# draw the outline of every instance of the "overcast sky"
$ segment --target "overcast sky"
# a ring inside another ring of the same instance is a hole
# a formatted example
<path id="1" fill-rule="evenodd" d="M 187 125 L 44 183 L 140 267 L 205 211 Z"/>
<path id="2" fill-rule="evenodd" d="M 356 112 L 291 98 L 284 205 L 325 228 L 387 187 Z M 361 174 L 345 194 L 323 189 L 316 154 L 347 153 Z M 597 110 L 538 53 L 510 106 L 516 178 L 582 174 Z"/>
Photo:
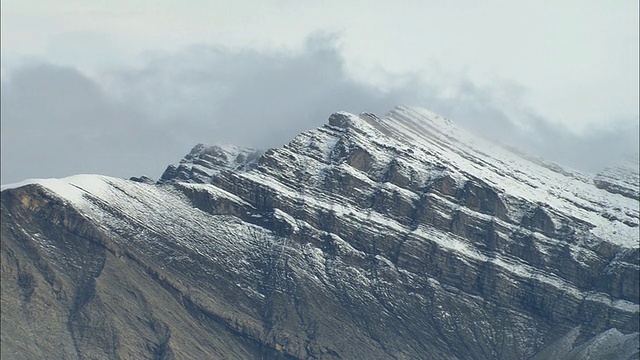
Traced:
<path id="1" fill-rule="evenodd" d="M 335 110 L 370 111 L 383 115 L 395 105 L 417 105 L 432 109 L 475 131 L 570 166 L 594 172 L 625 153 L 638 151 L 639 46 L 638 0 L 596 1 L 316 1 L 291 0 L 231 1 L 119 1 L 23 0 L 2 2 L 1 37 L 1 159 L 3 184 L 30 178 L 59 177 L 80 173 L 97 173 L 121 177 L 147 175 L 157 179 L 168 164 L 176 162 L 196 144 L 224 142 L 260 148 L 283 145 L 301 131 L 321 125 Z"/>

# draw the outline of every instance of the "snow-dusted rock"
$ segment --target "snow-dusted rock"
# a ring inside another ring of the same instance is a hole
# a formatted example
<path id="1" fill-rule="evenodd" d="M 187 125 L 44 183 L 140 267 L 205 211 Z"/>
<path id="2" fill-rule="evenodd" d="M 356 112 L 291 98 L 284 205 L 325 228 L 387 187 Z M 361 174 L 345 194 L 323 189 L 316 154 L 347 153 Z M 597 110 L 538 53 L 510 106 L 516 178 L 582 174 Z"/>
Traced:
<path id="1" fill-rule="evenodd" d="M 261 151 L 253 149 L 234 146 L 226 144 L 220 145 L 207 146 L 203 144 L 197 144 L 190 152 L 179 164 L 169 166 L 162 175 L 159 182 L 161 183 L 168 180 L 182 180 L 203 183 L 223 170 L 244 170 L 250 168 L 260 155 Z"/>
<path id="2" fill-rule="evenodd" d="M 156 185 L 93 175 L 33 181 L 2 189 L 3 325 L 6 301 L 10 314 L 3 329 L 3 356 L 24 352 L 34 357 L 54 350 L 56 357 L 75 357 L 91 349 L 107 358 L 118 357 L 234 358 L 465 359 L 517 359 L 554 354 L 577 356 L 585 352 L 632 356 L 639 329 L 638 198 L 600 186 L 603 176 L 594 177 L 529 159 L 463 130 L 447 119 L 423 109 L 398 107 L 382 118 L 369 113 L 355 115 L 343 112 L 332 115 L 327 125 L 302 133 L 283 147 L 261 152 L 228 146 L 208 147 L 199 144 L 177 165 L 170 166 Z M 44 337 L 35 347 L 19 345 L 21 334 Z M 610 352 L 612 346 L 623 343 L 624 350 Z M 625 189 L 633 189 L 633 180 L 625 182 Z M 28 315 L 40 322 L 23 322 Z M 133 338 L 126 335 L 133 331 L 143 335 Z M 54 316 L 44 317 L 45 308 Z"/>
<path id="3" fill-rule="evenodd" d="M 615 194 L 619 194 L 636 200 L 640 199 L 640 170 L 639 172 L 640 160 L 637 153 L 635 156 L 629 156 L 624 158 L 619 162 L 610 167 L 605 169 L 596 176 L 593 183 L 599 188 L 601 188 Z"/>

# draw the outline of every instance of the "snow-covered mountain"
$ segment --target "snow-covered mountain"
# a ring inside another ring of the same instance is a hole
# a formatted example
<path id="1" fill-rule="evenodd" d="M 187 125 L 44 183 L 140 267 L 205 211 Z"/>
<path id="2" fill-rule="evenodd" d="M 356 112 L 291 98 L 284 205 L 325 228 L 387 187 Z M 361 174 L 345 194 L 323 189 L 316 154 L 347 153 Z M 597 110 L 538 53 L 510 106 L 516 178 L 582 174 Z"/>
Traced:
<path id="1" fill-rule="evenodd" d="M 262 152 L 230 146 L 196 146 L 178 165 L 170 165 L 156 184 L 144 179 L 125 180 L 95 175 L 80 175 L 62 179 L 35 180 L 2 188 L 2 355 L 11 358 L 98 358 L 467 359 L 584 358 L 585 354 L 602 358 L 625 359 L 638 357 L 639 334 L 639 210 L 637 166 L 617 166 L 594 177 L 525 157 L 465 131 L 447 119 L 423 109 L 398 107 L 382 118 L 372 114 L 334 113 L 325 126 L 302 133 L 285 146 Z"/>

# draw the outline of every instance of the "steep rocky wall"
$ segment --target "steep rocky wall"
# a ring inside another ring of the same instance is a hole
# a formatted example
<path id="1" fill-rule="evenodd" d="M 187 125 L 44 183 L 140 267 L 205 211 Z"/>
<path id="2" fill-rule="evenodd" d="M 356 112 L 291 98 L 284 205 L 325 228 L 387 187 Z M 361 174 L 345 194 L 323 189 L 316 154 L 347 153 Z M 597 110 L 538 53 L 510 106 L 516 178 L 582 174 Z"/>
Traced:
<path id="1" fill-rule="evenodd" d="M 285 354 L 263 344 L 229 323 L 233 319 L 224 319 L 193 300 L 184 275 L 179 267 L 164 271 L 153 262 L 159 259 L 145 259 L 144 248 L 130 251 L 112 239 L 115 234 L 108 234 L 76 211 L 36 186 L 31 186 L 2 193 L 2 358 L 13 359 L 57 358 L 74 359 L 102 359 L 247 358 L 286 358 Z"/>
<path id="2" fill-rule="evenodd" d="M 474 359 L 577 358 L 588 353 L 620 360 L 638 355 L 639 249 L 624 237 L 638 233 L 638 212 L 633 199 L 602 191 L 573 173 L 542 167 L 485 149 L 438 117 L 422 119 L 409 110 L 398 109 L 389 120 L 370 115 L 333 114 L 326 126 L 301 134 L 289 144 L 260 155 L 247 149 L 197 146 L 179 165 L 168 168 L 159 184 L 91 176 L 2 190 L 2 356 L 10 358 L 53 358 L 396 359 Z"/>

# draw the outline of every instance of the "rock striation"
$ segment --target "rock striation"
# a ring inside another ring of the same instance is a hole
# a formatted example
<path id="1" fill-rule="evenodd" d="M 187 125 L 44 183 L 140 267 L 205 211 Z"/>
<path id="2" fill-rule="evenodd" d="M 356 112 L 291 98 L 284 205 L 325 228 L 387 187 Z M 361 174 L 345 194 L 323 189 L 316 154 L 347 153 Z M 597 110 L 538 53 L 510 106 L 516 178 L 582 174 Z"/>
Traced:
<path id="1" fill-rule="evenodd" d="M 611 167 L 605 169 L 596 176 L 593 183 L 599 188 L 604 189 L 612 193 L 622 195 L 634 199 L 640 199 L 640 190 L 638 184 L 640 184 L 640 159 L 637 153 L 635 156 L 627 156 Z"/>
<path id="2" fill-rule="evenodd" d="M 221 170 L 228 170 L 245 171 L 251 168 L 262 152 L 258 150 L 230 145 L 221 145 L 207 146 L 203 144 L 198 144 L 177 165 L 170 165 L 161 176 L 159 183 L 170 181 L 184 181 L 200 183 L 207 183 L 213 176 L 218 174 Z"/>
<path id="3" fill-rule="evenodd" d="M 32 181 L 2 190 L 2 356 L 7 358 L 292 359 L 576 359 L 595 354 L 600 358 L 633 359 L 639 355 L 639 206 L 637 180 L 613 182 L 614 176 L 592 176 L 533 161 L 471 134 L 449 120 L 424 109 L 398 107 L 382 118 L 370 113 L 334 113 L 323 127 L 302 133 L 285 146 L 263 152 L 229 146 L 196 146 L 178 165 L 170 165 L 155 185 L 142 178 L 126 180 L 94 175 Z"/>

